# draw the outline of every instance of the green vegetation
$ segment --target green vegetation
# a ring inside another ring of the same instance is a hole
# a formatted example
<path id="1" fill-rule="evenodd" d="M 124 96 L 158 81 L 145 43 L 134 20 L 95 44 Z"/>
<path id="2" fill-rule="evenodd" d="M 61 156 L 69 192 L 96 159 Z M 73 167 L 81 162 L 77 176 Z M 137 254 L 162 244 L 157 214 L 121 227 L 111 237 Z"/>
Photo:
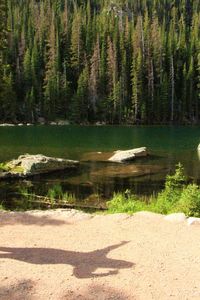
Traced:
<path id="1" fill-rule="evenodd" d="M 63 206 L 66 204 L 74 204 L 76 201 L 75 195 L 68 192 L 63 192 L 61 185 L 56 184 L 48 190 L 47 194 L 45 196 L 41 196 L 37 195 L 34 193 L 30 193 L 27 188 L 21 189 L 19 195 L 21 196 L 21 200 L 24 204 L 23 207 L 27 209 L 27 204 L 29 208 L 33 207 L 36 204 L 40 205 L 39 204 L 44 207 L 49 207 L 53 208 L 61 206 Z"/>
<path id="2" fill-rule="evenodd" d="M 14 167 L 6 163 L 0 163 L 0 171 L 7 172 L 12 171 L 13 173 L 17 172 L 15 173 L 23 173 L 24 171 L 23 167 L 19 166 L 16 166 Z"/>
<path id="3" fill-rule="evenodd" d="M 8 165 L 4 163 L 0 163 L 0 171 L 2 171 L 6 172 L 10 170 L 11 169 L 7 166 Z"/>
<path id="4" fill-rule="evenodd" d="M 0 211 L 2 210 L 6 210 L 5 209 L 2 203 L 0 203 Z"/>
<path id="5" fill-rule="evenodd" d="M 83 200 L 78 200 L 74 194 L 69 192 L 64 192 L 62 186 L 58 184 L 56 184 L 49 189 L 44 195 L 38 195 L 31 191 L 28 187 L 20 188 L 18 193 L 15 193 L 15 198 L 13 199 L 14 203 L 15 210 L 23 210 L 38 209 L 69 208 L 73 208 L 83 210 L 86 212 L 95 212 L 99 210 L 101 211 L 106 209 L 105 205 L 100 205 L 103 203 L 99 203 L 99 195 L 94 194 Z"/>
<path id="6" fill-rule="evenodd" d="M 59 204 L 71 204 L 76 202 L 76 198 L 75 198 L 74 194 L 72 194 L 68 192 L 63 192 L 61 185 L 57 185 L 59 184 L 55 185 L 50 189 L 49 189 L 47 194 L 47 198 L 50 199 L 51 203 L 54 204 L 57 202 Z"/>
<path id="7" fill-rule="evenodd" d="M 0 122 L 16 121 L 37 122 L 42 116 L 47 121 L 59 119 L 67 119 L 75 123 L 83 123 L 94 122 L 144 124 L 177 122 L 182 123 L 198 123 L 200 115 L 200 6 L 199 0 L 154 0 L 133 1 L 129 0 L 28 0 L 1 0 L 0 7 Z"/>
<path id="8" fill-rule="evenodd" d="M 186 185 L 185 182 L 186 179 L 183 172 L 183 167 L 179 164 L 176 169 L 175 174 L 171 176 L 167 176 L 164 190 L 155 197 L 151 197 L 148 203 L 143 201 L 136 196 L 129 193 L 123 194 L 115 194 L 112 200 L 107 203 L 109 212 L 112 213 L 120 212 L 129 213 L 134 213 L 138 211 L 150 211 L 163 214 L 166 214 L 178 212 L 182 212 L 189 216 L 200 217 L 200 191 L 199 187 L 195 184 L 190 184 Z"/>

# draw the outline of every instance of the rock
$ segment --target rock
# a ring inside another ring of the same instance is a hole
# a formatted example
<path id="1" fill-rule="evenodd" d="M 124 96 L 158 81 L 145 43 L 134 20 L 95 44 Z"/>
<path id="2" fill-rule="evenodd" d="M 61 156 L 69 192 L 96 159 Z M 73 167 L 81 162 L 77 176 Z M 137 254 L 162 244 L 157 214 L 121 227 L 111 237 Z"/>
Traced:
<path id="1" fill-rule="evenodd" d="M 53 126 L 58 124 L 55 122 L 51 122 L 48 124 Z"/>
<path id="2" fill-rule="evenodd" d="M 18 126 L 23 126 L 24 124 L 23 123 L 19 123 Z"/>
<path id="3" fill-rule="evenodd" d="M 37 121 L 38 121 L 39 124 L 44 125 L 46 122 L 45 118 L 41 117 L 39 117 Z"/>
<path id="4" fill-rule="evenodd" d="M 25 125 L 29 126 L 33 126 L 33 124 L 32 123 L 28 123 Z"/>
<path id="5" fill-rule="evenodd" d="M 187 224 L 190 225 L 200 225 L 200 218 L 191 217 L 187 219 Z"/>
<path id="6" fill-rule="evenodd" d="M 137 148 L 129 150 L 122 151 L 120 150 L 116 151 L 114 155 L 110 158 L 109 157 L 109 161 L 116 162 L 124 162 L 132 160 L 136 158 L 137 157 L 144 157 L 148 155 L 148 153 L 146 147 L 140 147 L 142 148 Z"/>
<path id="7" fill-rule="evenodd" d="M 34 175 L 48 173 L 55 171 L 67 169 L 72 168 L 74 168 L 78 166 L 79 162 L 65 159 L 49 157 L 40 154 L 36 155 L 32 155 L 26 154 L 25 155 L 21 155 L 18 159 L 14 160 L 11 161 L 6 164 L 7 171 L 0 174 L 1 179 L 2 178 L 23 177 L 33 176 Z"/>
<path id="8" fill-rule="evenodd" d="M 107 124 L 104 122 L 96 122 L 95 125 L 98 126 L 103 126 Z"/>
<path id="9" fill-rule="evenodd" d="M 14 124 L 6 123 L 2 123 L 4 124 L 0 124 L 1 127 L 9 127 L 16 126 Z"/>
<path id="10" fill-rule="evenodd" d="M 57 123 L 57 125 L 62 126 L 68 125 L 71 123 L 67 120 L 59 120 Z"/>
<path id="11" fill-rule="evenodd" d="M 173 213 L 175 214 L 171 214 L 164 217 L 165 220 L 172 222 L 182 222 L 186 221 L 186 217 L 184 213 Z"/>

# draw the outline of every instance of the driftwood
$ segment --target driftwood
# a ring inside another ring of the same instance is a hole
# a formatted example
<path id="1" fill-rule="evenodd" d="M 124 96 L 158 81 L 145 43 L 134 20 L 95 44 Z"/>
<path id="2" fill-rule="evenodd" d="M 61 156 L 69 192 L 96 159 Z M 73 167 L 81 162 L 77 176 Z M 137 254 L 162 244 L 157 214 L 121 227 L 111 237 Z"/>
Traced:
<path id="1" fill-rule="evenodd" d="M 33 203 L 37 203 L 46 205 L 50 206 L 66 208 L 77 209 L 75 208 L 99 210 L 106 211 L 107 209 L 106 207 L 102 206 L 93 206 L 85 204 L 65 203 L 62 202 L 62 200 L 53 198 L 53 199 L 50 198 L 45 196 L 41 196 L 33 194 L 25 194 L 19 193 L 15 193 L 13 194 L 27 197 L 25 196 L 30 196 L 34 198 L 40 199 L 42 200 L 33 200 L 27 199 L 27 201 Z"/>

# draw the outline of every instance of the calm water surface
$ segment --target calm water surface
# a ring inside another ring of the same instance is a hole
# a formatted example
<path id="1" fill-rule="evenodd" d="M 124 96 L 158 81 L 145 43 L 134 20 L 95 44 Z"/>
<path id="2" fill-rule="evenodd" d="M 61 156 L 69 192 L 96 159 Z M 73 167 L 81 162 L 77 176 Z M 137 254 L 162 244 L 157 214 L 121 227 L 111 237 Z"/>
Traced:
<path id="1" fill-rule="evenodd" d="M 93 126 L 26 126 L 22 127 L 0 127 L 0 161 L 5 161 L 15 158 L 24 153 L 35 154 L 41 153 L 45 155 L 80 160 L 81 164 L 77 171 L 56 173 L 49 175 L 38 176 L 30 180 L 2 182 L 0 184 L 1 199 L 3 199 L 5 205 L 10 208 L 15 206 L 16 201 L 11 194 L 26 186 L 29 191 L 37 193 L 39 195 L 45 195 L 49 189 L 56 184 L 60 184 L 64 190 L 74 194 L 81 201 L 96 202 L 98 197 L 100 200 L 108 198 L 116 191 L 123 191 L 129 188 L 136 193 L 144 195 L 148 195 L 161 189 L 165 178 L 166 174 L 174 171 L 174 167 L 178 162 L 182 163 L 188 176 L 198 182 L 200 181 L 200 161 L 197 152 L 197 147 L 200 142 L 200 127 L 170 127 L 165 126 L 161 127 L 154 126 L 142 127 L 108 126 L 93 127 Z M 118 149 L 128 149 L 142 146 L 146 146 L 150 150 L 151 154 L 148 158 L 139 159 L 129 164 L 119 164 L 108 163 L 107 160 L 112 154 L 112 152 Z"/>

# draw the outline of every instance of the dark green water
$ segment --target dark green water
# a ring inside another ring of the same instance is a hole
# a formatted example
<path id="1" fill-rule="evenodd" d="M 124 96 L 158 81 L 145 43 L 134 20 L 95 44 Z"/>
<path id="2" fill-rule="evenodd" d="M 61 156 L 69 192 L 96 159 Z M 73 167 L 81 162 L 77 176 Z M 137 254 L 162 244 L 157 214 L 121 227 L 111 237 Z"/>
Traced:
<path id="1" fill-rule="evenodd" d="M 90 201 L 96 201 L 97 195 L 101 199 L 105 199 L 110 197 L 114 191 L 122 191 L 128 188 L 139 194 L 146 194 L 148 195 L 161 189 L 163 185 L 164 179 L 167 173 L 173 172 L 175 164 L 181 162 L 185 168 L 186 174 L 197 182 L 200 180 L 200 161 L 197 152 L 197 147 L 200 142 L 200 127 L 169 127 L 165 126 L 161 127 L 141 127 L 109 126 L 96 127 L 88 126 L 83 127 L 79 126 L 33 126 L 25 127 L 0 127 L 0 161 L 5 161 L 15 158 L 24 153 L 35 154 L 41 153 L 45 155 L 80 160 L 81 164 L 79 170 L 69 173 L 64 172 L 32 178 L 27 180 L 20 181 L 0 182 L 1 199 L 4 199 L 4 204 L 8 207 L 12 207 L 16 204 L 11 195 L 20 188 L 26 186 L 30 192 L 34 192 L 40 195 L 44 195 L 50 187 L 56 184 L 61 184 L 64 191 L 68 191 L 76 195 L 77 199 L 82 201 L 90 196 Z M 112 155 L 112 151 L 119 149 L 128 149 L 142 146 L 146 146 L 150 150 L 151 154 L 148 158 L 139 159 L 130 164 L 121 165 L 108 163 L 107 158 Z M 134 171 L 136 166 L 137 172 Z"/>

